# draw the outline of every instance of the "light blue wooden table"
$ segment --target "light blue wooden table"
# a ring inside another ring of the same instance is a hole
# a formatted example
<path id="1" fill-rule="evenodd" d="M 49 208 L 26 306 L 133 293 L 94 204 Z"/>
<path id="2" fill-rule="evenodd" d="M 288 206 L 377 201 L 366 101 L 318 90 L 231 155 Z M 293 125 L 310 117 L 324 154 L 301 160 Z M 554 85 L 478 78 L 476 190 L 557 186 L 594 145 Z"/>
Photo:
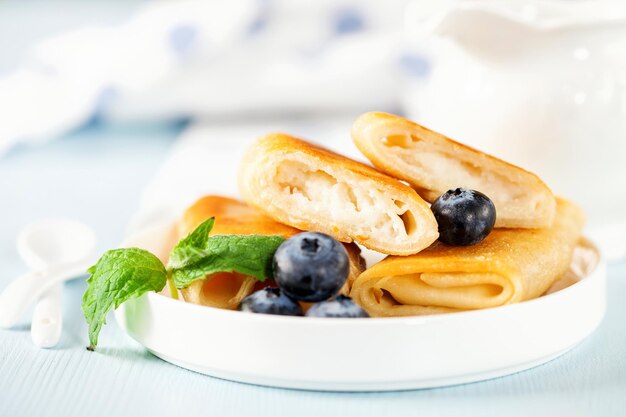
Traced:
<path id="1" fill-rule="evenodd" d="M 186 371 L 155 358 L 121 332 L 111 317 L 101 336 L 98 353 L 85 351 L 87 331 L 80 309 L 80 300 L 85 287 L 84 282 L 76 281 L 65 286 L 65 326 L 60 345 L 53 350 L 40 350 L 31 343 L 27 316 L 22 324 L 11 330 L 0 330 L 0 416 L 72 417 L 97 416 L 290 416 L 461 416 L 626 416 L 626 262 L 609 267 L 609 307 L 604 323 L 592 337 L 564 356 L 538 368 L 491 381 L 438 389 L 387 393 L 328 393 L 282 390 L 247 385 L 220 380 Z M 149 128 L 88 128 L 51 143 L 33 148 L 21 147 L 0 159 L 0 289 L 11 279 L 26 270 L 15 249 L 15 240 L 20 227 L 40 217 L 59 216 L 74 218 L 90 224 L 97 232 L 101 251 L 113 247 L 122 239 L 127 222 L 138 205 L 140 192 L 165 156 L 180 129 L 162 126 Z M 366 366 L 385 366 L 385 358 L 373 358 Z"/>

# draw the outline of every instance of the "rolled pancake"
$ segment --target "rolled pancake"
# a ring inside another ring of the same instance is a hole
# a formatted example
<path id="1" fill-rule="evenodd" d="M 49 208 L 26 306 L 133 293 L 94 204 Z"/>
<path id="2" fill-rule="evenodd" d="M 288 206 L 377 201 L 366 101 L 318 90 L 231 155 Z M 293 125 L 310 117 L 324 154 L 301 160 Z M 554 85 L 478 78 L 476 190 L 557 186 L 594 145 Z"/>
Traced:
<path id="1" fill-rule="evenodd" d="M 549 188 L 534 174 L 487 154 L 459 143 L 427 128 L 398 116 L 372 111 L 361 116 L 353 123 L 352 134 L 354 142 L 359 149 L 379 170 L 397 178 L 407 181 L 426 200 L 432 202 L 446 191 L 460 187 L 474 189 L 487 195 L 494 203 L 497 212 L 496 227 L 519 228 L 535 228 L 551 226 L 555 212 L 555 197 Z"/>
<path id="2" fill-rule="evenodd" d="M 352 285 L 351 296 L 373 316 L 402 316 L 431 314 L 494 307 L 539 297 L 558 279 L 566 273 L 572 259 L 572 254 L 580 239 L 584 218 L 582 211 L 571 202 L 559 199 L 557 205 L 557 214 L 552 227 L 541 229 L 495 229 L 480 243 L 474 246 L 454 247 L 438 242 L 418 254 L 405 257 L 391 256 L 362 273 Z"/>
<path id="3" fill-rule="evenodd" d="M 437 223 L 427 203 L 410 187 L 396 179 L 383 174 L 368 166 L 307 142 L 285 134 L 271 134 L 261 138 L 251 146 L 242 161 L 239 173 L 239 189 L 245 201 L 279 222 L 304 230 L 312 230 L 325 233 L 342 242 L 356 242 L 368 248 L 385 254 L 406 255 L 416 253 L 428 246 L 438 238 Z"/>
<path id="4" fill-rule="evenodd" d="M 266 216 L 257 210 L 235 199 L 218 196 L 206 196 L 194 203 L 183 215 L 178 226 L 179 239 L 185 237 L 205 220 L 211 217 L 215 217 L 215 223 L 210 235 L 236 234 L 241 235 L 277 235 L 288 238 L 302 231 L 277 222 Z M 268 285 L 272 285 L 273 281 L 269 279 L 260 283 L 256 278 L 234 272 L 212 274 L 201 280 L 194 281 L 187 288 L 180 290 L 185 302 L 227 309 L 236 309 L 243 298 L 255 291 Z M 350 259 L 350 275 L 348 281 L 342 290 L 343 294 L 348 292 L 348 283 L 354 280 L 365 268 L 364 260 L 360 255 L 360 249 L 355 244 L 344 244 Z"/>

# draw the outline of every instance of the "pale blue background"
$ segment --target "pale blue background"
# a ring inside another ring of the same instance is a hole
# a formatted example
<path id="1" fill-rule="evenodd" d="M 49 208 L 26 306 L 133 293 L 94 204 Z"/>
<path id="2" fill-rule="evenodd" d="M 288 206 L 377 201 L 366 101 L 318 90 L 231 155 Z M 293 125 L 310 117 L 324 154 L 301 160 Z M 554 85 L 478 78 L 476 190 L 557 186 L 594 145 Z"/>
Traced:
<path id="1" fill-rule="evenodd" d="M 40 350 L 31 343 L 27 316 L 19 327 L 11 330 L 0 330 L 0 416 L 75 417 L 94 416 L 276 416 L 460 416 L 626 416 L 626 262 L 609 268 L 609 307 L 605 321 L 594 335 L 571 352 L 552 362 L 532 370 L 492 381 L 438 389 L 390 393 L 356 394 L 305 392 L 265 388 L 224 381 L 186 371 L 155 358 L 121 332 L 112 317 L 103 331 L 98 353 L 86 352 L 87 334 L 79 305 L 85 283 L 77 280 L 65 287 L 65 326 L 60 345 L 54 350 Z M 124 127 L 100 127 L 95 125 L 48 144 L 35 147 L 19 147 L 0 159 L 0 288 L 26 269 L 19 259 L 14 245 L 18 230 L 30 221 L 47 216 L 63 216 L 78 219 L 96 228 L 101 250 L 115 246 L 124 236 L 125 226 L 138 206 L 140 193 L 165 156 L 182 126 Z M 384 358 L 373 358 L 363 366 L 385 366 Z"/>

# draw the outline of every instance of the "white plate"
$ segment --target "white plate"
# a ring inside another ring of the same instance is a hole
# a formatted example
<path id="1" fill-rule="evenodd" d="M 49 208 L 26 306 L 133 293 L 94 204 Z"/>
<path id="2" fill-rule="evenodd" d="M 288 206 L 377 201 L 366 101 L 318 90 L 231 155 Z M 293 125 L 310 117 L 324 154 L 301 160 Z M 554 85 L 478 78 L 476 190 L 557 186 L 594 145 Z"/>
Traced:
<path id="1" fill-rule="evenodd" d="M 510 374 L 542 364 L 566 352 L 592 333 L 602 320 L 606 307 L 605 292 L 606 268 L 601 259 L 593 272 L 573 285 L 531 301 L 491 309 L 418 317 L 358 319 L 325 319 L 249 314 L 189 304 L 155 293 L 150 293 L 125 303 L 114 313 L 118 323 L 133 338 L 157 356 L 178 366 L 215 377 L 248 383 L 288 388 L 341 391 L 381 391 L 435 387 L 483 380 Z M 132 236 L 125 246 L 140 246 L 161 255 L 168 252 L 171 226 L 160 226 Z"/>

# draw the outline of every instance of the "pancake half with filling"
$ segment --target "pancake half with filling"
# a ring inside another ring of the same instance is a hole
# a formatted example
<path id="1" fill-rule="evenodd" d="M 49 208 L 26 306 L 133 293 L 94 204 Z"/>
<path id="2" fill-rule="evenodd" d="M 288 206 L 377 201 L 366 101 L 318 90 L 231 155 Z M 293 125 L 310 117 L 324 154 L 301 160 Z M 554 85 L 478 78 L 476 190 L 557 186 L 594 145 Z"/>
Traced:
<path id="1" fill-rule="evenodd" d="M 387 254 L 406 255 L 416 253 L 432 244 L 438 237 L 437 224 L 428 205 L 414 190 L 396 179 L 383 174 L 370 167 L 320 147 L 285 134 L 272 134 L 262 138 L 252 145 L 242 161 L 238 180 L 240 191 L 245 201 L 279 222 L 301 229 L 326 233 L 343 242 L 357 242 L 370 249 Z"/>
<path id="2" fill-rule="evenodd" d="M 447 191 L 461 187 L 477 190 L 488 196 L 494 203 L 497 212 L 496 227 L 517 228 L 536 228 L 551 226 L 555 214 L 556 200 L 550 189 L 534 174 L 489 155 L 461 144 L 418 124 L 394 115 L 372 111 L 361 116 L 353 123 L 352 134 L 354 142 L 359 149 L 379 170 L 409 183 L 426 200 L 432 202 Z"/>

